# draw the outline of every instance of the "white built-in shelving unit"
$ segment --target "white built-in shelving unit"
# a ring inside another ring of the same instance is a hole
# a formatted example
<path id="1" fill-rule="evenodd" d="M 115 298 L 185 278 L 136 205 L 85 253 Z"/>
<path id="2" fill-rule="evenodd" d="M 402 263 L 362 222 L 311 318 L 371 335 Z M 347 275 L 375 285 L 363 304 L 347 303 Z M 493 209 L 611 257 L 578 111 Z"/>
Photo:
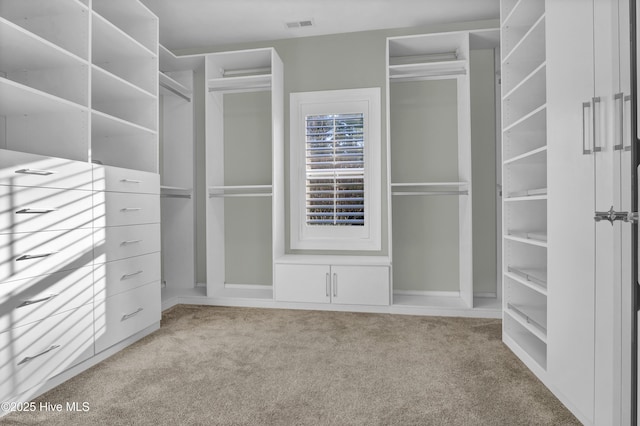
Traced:
<path id="1" fill-rule="evenodd" d="M 160 100 L 160 158 L 161 196 L 162 276 L 162 295 L 163 307 L 170 306 L 177 297 L 205 296 L 205 288 L 196 288 L 195 281 L 195 207 L 194 192 L 195 170 L 193 166 L 195 159 L 195 131 L 194 88 L 196 75 L 200 75 L 204 66 L 204 57 L 200 55 L 177 57 L 163 46 L 159 45 L 159 71 L 158 75 Z"/>
<path id="2" fill-rule="evenodd" d="M 502 95 L 503 221 L 503 340 L 518 353 L 522 353 L 541 368 L 546 370 L 547 354 L 547 152 L 546 101 L 545 10 L 545 1 L 503 0 L 501 6 Z"/>
<path id="3" fill-rule="evenodd" d="M 207 299 L 227 304 L 234 300 L 273 301 L 273 258 L 284 255 L 284 215 L 283 64 L 274 48 L 261 49 L 214 53 L 206 56 L 207 174 Z M 236 115 L 228 112 L 231 102 L 235 105 L 246 105 Z M 267 130 L 262 134 L 248 134 L 257 129 Z M 258 120 L 261 124 L 255 125 L 253 120 Z"/>
<path id="4" fill-rule="evenodd" d="M 498 290 L 488 299 L 474 299 L 472 237 L 471 121 L 470 92 L 470 50 L 477 48 L 496 48 L 499 43 L 499 32 L 495 29 L 395 37 L 389 38 L 387 48 L 388 92 L 388 128 L 389 193 L 392 219 L 390 225 L 392 261 L 393 292 L 392 307 L 396 310 L 410 309 L 414 312 L 438 312 L 450 314 L 470 315 L 473 310 L 489 310 L 495 314 L 499 313 Z M 444 98 L 432 101 L 426 96 L 413 98 L 414 94 L 428 91 Z M 451 247 L 434 241 L 458 239 Z M 442 126 L 437 136 L 431 129 L 418 128 L 422 125 L 433 128 Z M 444 226 L 449 236 L 437 238 Z M 417 103 L 418 107 L 407 109 L 400 106 Z M 435 282 L 443 277 L 449 282 Z M 414 129 L 410 133 L 403 129 Z"/>

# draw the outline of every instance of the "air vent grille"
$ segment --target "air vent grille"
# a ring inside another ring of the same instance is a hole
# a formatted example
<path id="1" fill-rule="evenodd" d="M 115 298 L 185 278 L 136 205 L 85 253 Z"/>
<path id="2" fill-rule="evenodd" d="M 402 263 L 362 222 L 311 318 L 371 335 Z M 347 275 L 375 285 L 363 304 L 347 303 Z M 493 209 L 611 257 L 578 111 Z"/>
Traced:
<path id="1" fill-rule="evenodd" d="M 304 20 L 296 21 L 286 22 L 286 27 L 290 29 L 299 28 L 312 27 L 314 24 L 312 19 L 306 19 Z"/>

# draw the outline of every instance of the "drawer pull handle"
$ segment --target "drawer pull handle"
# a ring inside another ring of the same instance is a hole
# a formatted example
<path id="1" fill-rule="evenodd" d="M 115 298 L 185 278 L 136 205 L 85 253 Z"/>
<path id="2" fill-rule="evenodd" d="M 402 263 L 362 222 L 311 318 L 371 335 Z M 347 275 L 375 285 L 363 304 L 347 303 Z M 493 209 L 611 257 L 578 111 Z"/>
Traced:
<path id="1" fill-rule="evenodd" d="M 57 253 L 59 252 L 49 252 L 51 253 L 33 254 L 26 254 L 16 258 L 16 261 L 22 261 L 36 259 L 41 258 L 48 257 Z"/>
<path id="2" fill-rule="evenodd" d="M 120 182 L 124 183 L 139 184 L 143 182 L 139 180 L 127 179 L 121 179 Z"/>
<path id="3" fill-rule="evenodd" d="M 15 212 L 17 214 L 42 214 L 57 211 L 57 209 L 53 208 L 24 208 L 26 209 L 22 209 Z"/>
<path id="4" fill-rule="evenodd" d="M 132 273 L 122 275 L 121 280 L 126 280 L 138 275 L 142 274 L 143 272 L 143 270 L 139 270 L 139 271 Z"/>
<path id="5" fill-rule="evenodd" d="M 44 302 L 49 300 L 59 295 L 57 294 L 51 294 L 50 296 L 41 298 L 41 299 L 29 300 L 23 301 L 19 306 L 18 304 L 17 308 L 20 308 L 35 304 Z"/>
<path id="6" fill-rule="evenodd" d="M 142 240 L 140 239 L 138 240 L 132 240 L 122 241 L 121 246 L 125 246 L 135 244 L 142 242 Z"/>
<path id="7" fill-rule="evenodd" d="M 121 321 L 124 321 L 136 315 L 142 311 L 143 311 L 143 307 L 139 307 L 136 311 L 129 314 L 126 314 L 122 316 Z"/>
<path id="8" fill-rule="evenodd" d="M 124 212 L 129 212 L 138 211 L 142 210 L 142 208 L 136 207 L 126 207 L 128 208 L 123 208 L 119 211 Z"/>
<path id="9" fill-rule="evenodd" d="M 15 171 L 15 173 L 22 174 L 38 175 L 42 176 L 46 176 L 57 173 L 56 171 L 43 170 L 31 169 L 22 169 Z"/>
<path id="10" fill-rule="evenodd" d="M 40 353 L 36 355 L 26 357 L 20 361 L 17 365 L 20 365 L 28 362 L 32 360 L 48 353 L 60 347 L 60 345 L 52 345 L 52 346 Z"/>

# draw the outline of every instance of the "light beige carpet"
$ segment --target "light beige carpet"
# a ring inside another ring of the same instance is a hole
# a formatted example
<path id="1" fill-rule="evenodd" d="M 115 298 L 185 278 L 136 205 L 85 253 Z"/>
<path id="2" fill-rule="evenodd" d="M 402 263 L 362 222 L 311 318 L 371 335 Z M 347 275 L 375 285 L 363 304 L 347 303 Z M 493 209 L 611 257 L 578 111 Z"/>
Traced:
<path id="1" fill-rule="evenodd" d="M 13 413 L 0 421 L 9 425 L 441 425 L 575 425 L 579 423 L 502 343 L 500 320 L 492 320 L 349 313 L 187 306 L 178 306 L 165 313 L 160 330 L 37 399 L 53 403 L 72 401 L 89 402 L 90 410 L 85 413 Z"/>

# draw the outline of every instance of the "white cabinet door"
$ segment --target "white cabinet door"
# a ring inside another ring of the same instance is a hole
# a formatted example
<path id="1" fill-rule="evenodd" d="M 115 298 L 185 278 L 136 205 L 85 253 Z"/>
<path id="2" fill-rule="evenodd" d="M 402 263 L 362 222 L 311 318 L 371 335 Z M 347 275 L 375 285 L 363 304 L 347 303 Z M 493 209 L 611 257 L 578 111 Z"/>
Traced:
<path id="1" fill-rule="evenodd" d="M 546 6 L 548 177 L 548 324 L 547 339 L 548 351 L 547 370 L 551 381 L 565 403 L 572 406 L 579 418 L 593 420 L 594 400 L 594 291 L 595 287 L 594 276 L 595 251 L 594 246 L 594 183 L 593 118 L 599 111 L 594 111 L 593 30 L 593 2 L 581 0 L 547 0 Z"/>
<path id="2" fill-rule="evenodd" d="M 283 302 L 330 303 L 330 289 L 331 285 L 330 280 L 330 267 L 326 265 L 291 265 L 275 264 L 275 300 Z"/>
<path id="3" fill-rule="evenodd" d="M 339 304 L 374 305 L 389 305 L 390 295 L 389 282 L 389 268 L 385 266 L 331 266 L 332 293 L 332 303 Z"/>

